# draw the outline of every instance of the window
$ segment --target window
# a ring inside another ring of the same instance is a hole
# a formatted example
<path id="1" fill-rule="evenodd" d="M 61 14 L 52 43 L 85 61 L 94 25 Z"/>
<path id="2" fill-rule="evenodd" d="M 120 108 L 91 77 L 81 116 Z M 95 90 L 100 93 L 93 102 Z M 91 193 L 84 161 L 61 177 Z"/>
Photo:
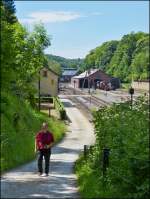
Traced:
<path id="1" fill-rule="evenodd" d="M 47 77 L 47 71 L 45 69 L 43 72 L 43 77 Z"/>

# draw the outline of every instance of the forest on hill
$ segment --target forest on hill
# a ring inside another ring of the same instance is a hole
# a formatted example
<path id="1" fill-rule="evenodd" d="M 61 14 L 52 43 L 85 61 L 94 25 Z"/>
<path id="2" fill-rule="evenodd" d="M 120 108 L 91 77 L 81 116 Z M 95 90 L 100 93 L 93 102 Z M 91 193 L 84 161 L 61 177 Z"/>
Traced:
<path id="1" fill-rule="evenodd" d="M 136 32 L 138 33 L 131 32 L 131 33 L 123 36 L 120 41 L 109 41 L 105 42 L 101 45 L 90 51 L 90 53 L 85 57 L 84 62 L 83 70 L 95 67 L 95 68 L 99 68 L 103 70 L 107 73 L 113 76 L 118 77 L 123 81 L 125 82 L 129 82 L 133 79 L 134 80 L 146 80 L 148 79 L 149 57 L 149 34 L 142 32 Z"/>
<path id="2" fill-rule="evenodd" d="M 105 42 L 101 45 L 92 50 L 86 55 L 85 59 L 67 59 L 63 57 L 47 54 L 46 57 L 48 58 L 49 66 L 54 70 L 60 74 L 63 68 L 78 68 L 80 72 L 84 71 L 91 68 L 99 68 L 103 70 L 107 73 L 115 77 L 119 77 L 123 82 L 129 82 L 133 79 L 134 80 L 148 80 L 149 56 L 149 33 L 139 32 L 136 33 L 132 32 L 131 33 L 123 36 L 120 41 L 114 40 Z"/>
<path id="3" fill-rule="evenodd" d="M 62 69 L 63 68 L 79 68 L 83 65 L 83 61 L 85 60 L 79 58 L 75 59 L 71 59 L 67 58 L 69 59 L 63 57 L 50 54 L 47 54 L 46 57 L 47 57 L 49 61 L 53 61 L 59 63 Z"/>

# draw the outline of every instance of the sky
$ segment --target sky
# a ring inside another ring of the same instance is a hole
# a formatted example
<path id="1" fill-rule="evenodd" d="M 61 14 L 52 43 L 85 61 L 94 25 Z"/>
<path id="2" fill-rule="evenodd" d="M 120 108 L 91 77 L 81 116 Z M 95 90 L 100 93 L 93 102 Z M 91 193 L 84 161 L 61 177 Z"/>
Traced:
<path id="1" fill-rule="evenodd" d="M 15 1 L 16 9 L 16 14 L 20 22 L 24 25 L 30 29 L 32 29 L 33 25 L 34 24 L 41 21 L 44 25 L 47 31 L 47 33 L 51 38 L 51 46 L 46 49 L 44 53 L 60 56 L 67 58 L 84 58 L 91 50 L 100 45 L 104 42 L 112 40 L 120 40 L 123 35 L 130 33 L 133 31 L 136 32 L 141 31 L 149 33 L 149 16 L 148 1 Z"/>

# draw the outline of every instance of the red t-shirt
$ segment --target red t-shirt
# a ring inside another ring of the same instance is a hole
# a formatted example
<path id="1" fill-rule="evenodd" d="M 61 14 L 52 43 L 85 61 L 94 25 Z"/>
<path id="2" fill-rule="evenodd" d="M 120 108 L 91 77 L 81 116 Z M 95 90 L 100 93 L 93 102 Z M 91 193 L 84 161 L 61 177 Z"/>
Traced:
<path id="1" fill-rule="evenodd" d="M 47 145 L 52 144 L 50 143 L 54 142 L 54 138 L 52 134 L 53 133 L 48 132 L 50 131 L 44 132 L 40 131 L 36 136 L 36 140 L 37 148 L 40 149 L 44 149 L 44 146 Z"/>

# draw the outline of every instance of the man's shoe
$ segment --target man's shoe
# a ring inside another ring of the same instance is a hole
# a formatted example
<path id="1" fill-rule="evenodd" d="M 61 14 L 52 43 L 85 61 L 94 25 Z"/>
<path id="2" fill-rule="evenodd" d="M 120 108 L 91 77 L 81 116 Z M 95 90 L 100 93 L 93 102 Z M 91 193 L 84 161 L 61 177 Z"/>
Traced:
<path id="1" fill-rule="evenodd" d="M 38 175 L 41 176 L 43 174 L 40 172 L 38 172 Z"/>
<path id="2" fill-rule="evenodd" d="M 40 176 L 44 177 L 47 177 L 49 175 L 45 173 Z"/>

